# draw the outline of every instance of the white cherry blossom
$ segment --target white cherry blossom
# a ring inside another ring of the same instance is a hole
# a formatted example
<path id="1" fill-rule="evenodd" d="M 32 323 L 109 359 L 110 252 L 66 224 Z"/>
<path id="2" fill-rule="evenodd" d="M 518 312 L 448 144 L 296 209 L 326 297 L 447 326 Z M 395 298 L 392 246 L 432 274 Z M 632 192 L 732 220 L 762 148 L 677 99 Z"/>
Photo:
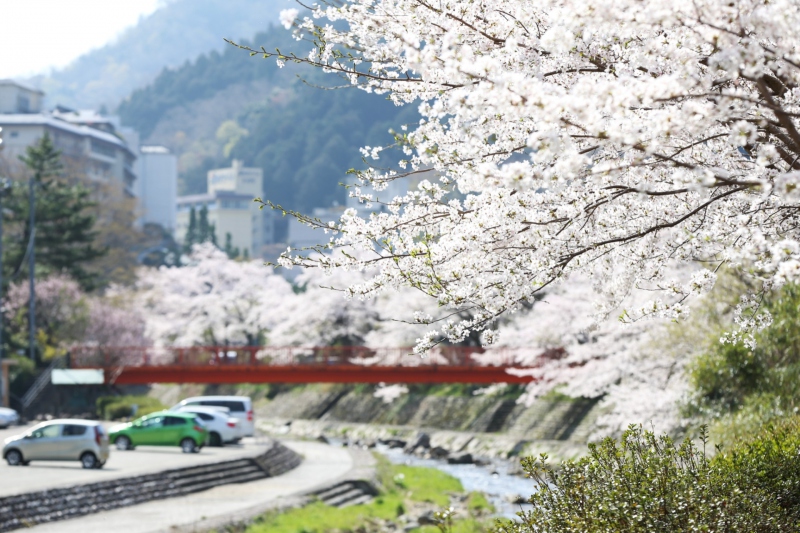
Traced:
<path id="1" fill-rule="evenodd" d="M 363 152 L 367 160 L 381 158 L 374 168 L 358 174 L 361 200 L 386 206 L 384 210 L 366 217 L 351 209 L 343 215 L 328 246 L 347 253 L 322 256 L 292 252 L 283 255 L 282 264 L 315 266 L 352 272 L 373 269 L 371 277 L 350 287 L 354 298 L 371 297 L 408 286 L 433 297 L 441 308 L 461 313 L 434 326 L 417 344 L 422 352 L 446 338 L 457 342 L 472 330 L 482 330 L 571 276 L 587 276 L 598 294 L 601 312 L 613 313 L 639 288 L 652 296 L 651 301 L 624 311 L 627 321 L 649 316 L 680 318 L 688 315 L 688 299 L 710 290 L 720 265 L 747 271 L 758 283 L 741 307 L 740 325 L 746 330 L 767 321 L 758 317 L 758 293 L 798 278 L 798 182 L 800 170 L 800 7 L 796 0 L 499 0 L 431 2 L 424 0 L 350 0 L 316 6 L 302 18 L 291 18 L 297 37 L 315 42 L 314 55 L 253 50 L 262 56 L 308 64 L 342 75 L 351 84 L 386 96 L 398 105 L 416 105 L 423 119 L 396 134 L 401 159 L 390 169 L 391 151 L 369 147 Z M 391 200 L 375 201 L 391 181 L 409 180 L 430 169 L 436 175 Z M 673 276 L 674 266 L 687 263 L 702 271 L 686 279 Z"/>

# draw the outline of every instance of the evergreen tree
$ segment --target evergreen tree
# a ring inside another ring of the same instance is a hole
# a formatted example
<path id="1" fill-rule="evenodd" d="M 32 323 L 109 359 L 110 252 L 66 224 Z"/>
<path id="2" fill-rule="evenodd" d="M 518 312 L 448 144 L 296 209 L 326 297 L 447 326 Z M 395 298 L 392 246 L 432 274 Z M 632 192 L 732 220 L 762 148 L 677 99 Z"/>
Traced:
<path id="1" fill-rule="evenodd" d="M 218 248 L 219 247 L 216 234 L 216 226 L 213 222 L 209 226 L 209 242 L 211 242 L 214 246 Z"/>
<path id="2" fill-rule="evenodd" d="M 199 242 L 198 235 L 198 231 L 197 216 L 195 208 L 192 206 L 190 210 L 190 216 L 189 225 L 184 240 L 184 253 L 190 253 L 193 245 Z"/>
<path id="3" fill-rule="evenodd" d="M 94 209 L 97 205 L 90 199 L 91 191 L 83 185 L 70 183 L 65 174 L 60 152 L 55 147 L 47 132 L 37 143 L 27 148 L 25 155 L 20 157 L 29 171 L 34 182 L 36 195 L 35 212 L 35 247 L 37 272 L 44 274 L 57 273 L 66 273 L 78 282 L 84 290 L 91 290 L 97 287 L 99 280 L 97 273 L 86 268 L 88 263 L 103 256 L 107 251 L 95 245 L 96 236 Z M 6 248 L 8 263 L 13 268 L 12 277 L 23 270 L 26 261 L 28 244 L 31 236 L 29 220 L 29 188 L 27 183 L 17 181 L 12 188 L 10 201 L 5 203 L 17 228 L 15 237 Z"/>
<path id="4" fill-rule="evenodd" d="M 240 250 L 238 247 L 234 247 L 232 243 L 232 234 L 226 231 L 225 244 L 224 250 L 230 259 L 236 259 L 240 254 Z"/>
<path id="5" fill-rule="evenodd" d="M 208 214 L 208 207 L 204 204 L 199 213 L 198 221 L 197 228 L 198 226 L 197 235 L 197 242 L 202 243 L 209 242 L 217 246 L 217 241 L 215 224 L 209 223 Z"/>

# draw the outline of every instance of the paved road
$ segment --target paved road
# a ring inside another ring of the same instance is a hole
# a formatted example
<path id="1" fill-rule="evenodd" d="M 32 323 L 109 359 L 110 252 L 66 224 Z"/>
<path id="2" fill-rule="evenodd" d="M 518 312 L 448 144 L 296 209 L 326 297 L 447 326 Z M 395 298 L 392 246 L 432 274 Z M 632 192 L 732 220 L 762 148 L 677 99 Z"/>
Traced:
<path id="1" fill-rule="evenodd" d="M 156 501 L 73 519 L 36 526 L 23 531 L 34 533 L 83 533 L 109 530 L 110 526 L 116 531 L 128 533 L 168 533 L 204 531 L 221 527 L 233 521 L 252 517 L 269 509 L 297 503 L 299 495 L 334 482 L 346 476 L 357 466 L 363 467 L 366 460 L 360 456 L 355 462 L 350 449 L 336 448 L 316 442 L 282 441 L 284 445 L 303 455 L 304 461 L 300 466 L 280 476 L 242 484 L 225 485 L 192 495 Z"/>
<path id="2" fill-rule="evenodd" d="M 112 447 L 110 458 L 102 470 L 84 470 L 78 462 L 50 461 L 32 462 L 26 467 L 10 467 L 3 461 L 0 465 L 0 497 L 21 493 L 125 477 L 183 467 L 235 459 L 240 457 L 255 455 L 269 443 L 265 439 L 246 438 L 238 445 L 229 445 L 222 448 L 204 447 L 199 454 L 184 454 L 179 447 L 167 447 L 141 446 L 132 451 L 119 451 Z M 0 443 L 9 436 L 26 432 L 32 425 L 18 426 L 0 430 Z"/>

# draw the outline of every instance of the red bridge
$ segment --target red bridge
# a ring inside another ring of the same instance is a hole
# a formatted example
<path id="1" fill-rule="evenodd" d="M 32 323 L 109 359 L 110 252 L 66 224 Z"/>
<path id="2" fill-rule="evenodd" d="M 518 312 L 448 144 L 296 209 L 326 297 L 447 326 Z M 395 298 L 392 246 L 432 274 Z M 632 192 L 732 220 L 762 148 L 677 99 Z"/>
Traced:
<path id="1" fill-rule="evenodd" d="M 225 346 L 180 348 L 172 347 L 132 347 L 85 346 L 72 349 L 70 356 L 70 367 L 76 369 L 103 369 L 106 384 L 193 383 L 400 383 L 526 383 L 535 379 L 529 375 L 519 375 L 513 371 L 534 367 L 540 358 L 553 357 L 547 353 L 532 357 L 528 350 L 512 349 L 483 349 L 471 347 L 439 347 L 423 357 L 412 355 L 410 348 L 371 348 L 359 346 L 339 347 L 234 347 Z"/>

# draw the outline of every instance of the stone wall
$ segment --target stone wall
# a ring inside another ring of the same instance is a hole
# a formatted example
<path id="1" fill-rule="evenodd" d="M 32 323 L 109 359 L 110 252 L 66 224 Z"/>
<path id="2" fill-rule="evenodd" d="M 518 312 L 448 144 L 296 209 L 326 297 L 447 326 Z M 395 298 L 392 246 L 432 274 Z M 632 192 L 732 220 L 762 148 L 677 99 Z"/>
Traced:
<path id="1" fill-rule="evenodd" d="M 503 433 L 532 440 L 559 440 L 585 443 L 600 412 L 599 399 L 539 399 L 529 406 L 518 404 L 513 400 L 488 396 L 430 396 L 407 394 L 388 404 L 370 394 L 360 393 L 352 389 L 331 387 L 330 389 L 298 388 L 279 394 L 270 401 L 261 404 L 257 411 L 258 415 L 267 419 L 288 421 L 297 419 L 360 424 L 374 424 L 457 431 L 489 433 Z"/>

